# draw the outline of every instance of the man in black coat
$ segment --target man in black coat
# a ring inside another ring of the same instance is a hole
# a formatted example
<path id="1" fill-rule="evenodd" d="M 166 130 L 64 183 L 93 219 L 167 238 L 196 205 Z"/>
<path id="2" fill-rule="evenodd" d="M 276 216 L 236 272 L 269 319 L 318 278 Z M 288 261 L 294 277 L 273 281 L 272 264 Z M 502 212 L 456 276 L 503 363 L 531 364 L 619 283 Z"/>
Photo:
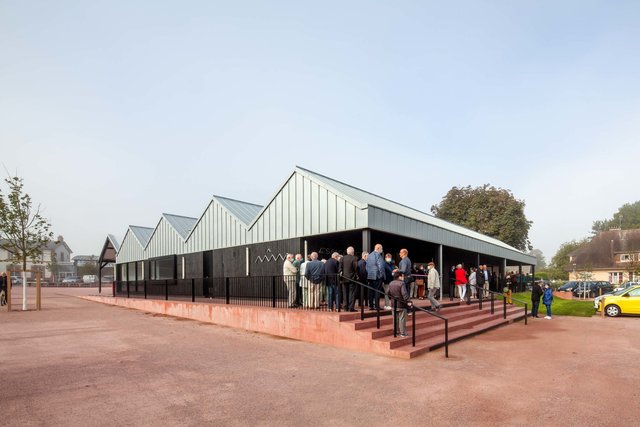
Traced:
<path id="1" fill-rule="evenodd" d="M 543 294 L 543 291 L 541 287 L 538 282 L 534 282 L 532 286 L 532 290 L 531 297 L 532 303 L 531 316 L 537 318 L 538 318 L 538 310 L 541 298 Z"/>
<path id="2" fill-rule="evenodd" d="M 363 252 L 361 258 L 358 262 L 357 267 L 358 265 L 358 282 L 361 283 L 366 284 L 368 275 L 366 265 L 366 261 L 368 257 L 368 252 Z M 367 294 L 367 290 L 362 288 L 362 293 L 364 296 L 364 302 L 361 298 L 361 286 L 358 286 L 358 289 L 356 289 L 356 298 L 359 302 L 359 306 L 361 307 L 366 304 Z"/>
<path id="3" fill-rule="evenodd" d="M 354 307 L 355 303 L 356 285 L 352 280 L 358 281 L 358 261 L 355 255 L 354 256 L 355 251 L 353 247 L 347 247 L 347 254 L 343 256 L 340 262 L 340 268 L 341 276 L 344 278 L 342 282 L 342 290 L 344 309 L 348 311 L 355 311 Z"/>

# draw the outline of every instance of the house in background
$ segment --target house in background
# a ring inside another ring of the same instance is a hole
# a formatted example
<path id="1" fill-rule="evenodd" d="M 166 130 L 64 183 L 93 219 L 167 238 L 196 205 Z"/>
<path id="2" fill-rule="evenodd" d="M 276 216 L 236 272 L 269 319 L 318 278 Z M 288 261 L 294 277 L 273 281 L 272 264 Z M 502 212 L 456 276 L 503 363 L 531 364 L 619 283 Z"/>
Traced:
<path id="1" fill-rule="evenodd" d="M 640 281 L 640 229 L 623 230 L 614 229 L 597 234 L 591 241 L 575 251 L 569 254 L 569 280 L 595 280 L 608 281 L 614 284 L 619 284 L 625 281 Z"/>
<path id="2" fill-rule="evenodd" d="M 63 236 L 58 236 L 57 241 L 51 241 L 43 248 L 42 255 L 36 260 L 28 260 L 27 265 L 27 270 L 32 270 L 26 274 L 28 280 L 36 278 L 36 271 L 42 271 L 41 279 L 52 282 L 61 280 L 65 277 L 74 274 L 75 270 L 74 265 L 71 259 L 72 250 L 64 240 Z M 11 252 L 4 249 L 0 249 L 0 271 L 11 271 L 13 275 L 14 273 L 22 270 L 22 265 L 13 258 Z"/>

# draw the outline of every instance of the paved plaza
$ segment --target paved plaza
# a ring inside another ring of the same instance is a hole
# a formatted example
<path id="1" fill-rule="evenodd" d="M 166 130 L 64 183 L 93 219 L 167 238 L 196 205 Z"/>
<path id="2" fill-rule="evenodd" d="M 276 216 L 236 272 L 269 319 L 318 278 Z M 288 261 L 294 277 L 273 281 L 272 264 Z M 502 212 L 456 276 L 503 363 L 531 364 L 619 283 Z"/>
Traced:
<path id="1" fill-rule="evenodd" d="M 94 303 L 75 296 L 97 294 L 97 289 L 53 289 L 43 289 L 43 311 L 13 312 L 0 311 L 0 413 L 3 425 L 89 426 L 100 425 L 232 425 L 350 426 L 355 425 L 446 425 L 637 426 L 640 409 L 639 371 L 637 361 L 640 357 L 640 318 L 577 318 L 531 319 L 527 327 L 521 322 L 451 345 L 449 360 L 440 349 L 412 360 L 401 360 L 306 343 Z M 14 309 L 21 306 L 14 295 Z"/>

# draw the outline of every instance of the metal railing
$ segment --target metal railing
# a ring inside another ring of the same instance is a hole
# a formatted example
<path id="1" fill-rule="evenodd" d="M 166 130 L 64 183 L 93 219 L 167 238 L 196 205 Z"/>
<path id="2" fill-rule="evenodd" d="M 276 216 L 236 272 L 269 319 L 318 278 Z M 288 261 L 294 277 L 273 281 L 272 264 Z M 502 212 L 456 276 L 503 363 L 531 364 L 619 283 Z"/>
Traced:
<path id="1" fill-rule="evenodd" d="M 507 297 L 502 293 L 489 290 L 484 288 L 477 285 L 466 284 L 470 288 L 475 286 L 478 298 L 478 305 L 480 311 L 483 307 L 483 302 L 485 298 L 482 293 L 489 294 L 490 306 L 490 311 L 492 315 L 495 313 L 495 305 L 496 295 L 498 300 L 501 299 L 503 300 L 503 319 L 507 320 Z M 516 301 L 524 305 L 524 312 L 525 310 L 524 321 L 525 325 L 527 325 L 528 303 L 524 301 L 509 296 L 508 298 L 513 301 Z M 471 297 L 468 291 L 466 298 L 467 304 L 471 303 Z"/>
<path id="2" fill-rule="evenodd" d="M 343 293 L 341 289 L 343 284 L 350 283 L 358 287 L 360 316 L 361 320 L 365 319 L 365 307 L 370 293 L 379 299 L 385 297 L 385 291 L 370 287 L 366 284 L 339 275 L 325 276 L 320 283 L 302 283 L 301 287 L 297 276 L 250 276 L 242 277 L 175 279 L 124 281 L 114 281 L 112 287 L 113 296 L 121 296 L 129 298 L 147 298 L 158 295 L 166 300 L 184 300 L 188 298 L 193 302 L 200 298 L 203 302 L 217 302 L 225 304 L 247 305 L 277 308 L 288 308 L 301 310 L 328 311 L 332 309 L 331 298 L 338 312 L 348 308 L 347 302 L 341 307 Z M 445 356 L 449 358 L 449 322 L 447 318 L 422 308 L 411 305 L 412 323 L 412 346 L 416 347 L 416 312 L 422 312 L 444 321 L 444 338 Z M 312 301 L 310 296 L 303 296 L 300 304 L 290 305 L 293 299 L 290 295 L 293 285 L 297 291 L 307 285 L 307 292 L 315 292 L 316 301 Z M 398 315 L 398 298 L 388 295 L 393 302 L 394 337 L 397 337 Z M 391 314 L 386 311 L 382 312 L 376 304 L 376 328 L 380 329 L 381 325 L 380 316 Z M 309 285 L 316 285 L 320 289 L 312 289 Z M 329 291 L 328 287 L 335 288 L 335 293 Z M 349 300 L 349 306 L 354 304 Z"/>
<path id="3" fill-rule="evenodd" d="M 412 317 L 412 346 L 416 347 L 416 336 L 415 332 L 416 328 L 416 310 L 420 311 L 444 321 L 445 347 L 445 357 L 449 358 L 449 352 L 448 350 L 449 342 L 448 319 L 431 311 L 425 309 L 411 304 L 410 306 Z M 393 309 L 394 337 L 397 337 L 397 304 L 402 301 L 398 298 L 388 294 L 381 290 L 373 288 L 360 282 L 347 278 L 342 279 L 352 282 L 360 287 L 360 297 L 362 302 L 366 290 L 377 295 L 378 300 L 386 295 L 393 300 Z M 376 328 L 380 330 L 380 312 L 379 303 L 376 306 L 376 316 L 377 320 Z M 361 321 L 365 319 L 364 310 L 364 304 L 360 304 Z"/>
<path id="4" fill-rule="evenodd" d="M 341 311 L 346 308 L 342 287 L 341 277 L 337 275 L 323 275 L 318 283 L 314 283 L 302 277 L 294 275 L 282 276 L 252 276 L 213 278 L 170 279 L 155 280 L 121 281 L 114 282 L 112 292 L 114 296 L 139 297 L 160 296 L 167 300 L 173 299 L 182 300 L 190 298 L 193 303 L 198 299 L 205 301 L 229 304 L 248 305 L 279 308 L 326 311 L 332 310 Z"/>

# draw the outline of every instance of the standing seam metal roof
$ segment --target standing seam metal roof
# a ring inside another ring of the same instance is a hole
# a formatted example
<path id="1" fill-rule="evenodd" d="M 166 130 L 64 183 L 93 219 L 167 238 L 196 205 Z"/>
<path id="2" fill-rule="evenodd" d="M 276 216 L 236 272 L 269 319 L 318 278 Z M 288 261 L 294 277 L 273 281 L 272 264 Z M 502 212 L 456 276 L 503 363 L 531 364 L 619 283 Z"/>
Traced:
<path id="1" fill-rule="evenodd" d="M 184 240 L 186 239 L 196 223 L 197 223 L 198 219 L 189 217 L 174 215 L 165 213 L 163 216 L 182 238 Z"/>
<path id="2" fill-rule="evenodd" d="M 152 234 L 153 234 L 154 228 L 145 227 L 137 226 L 131 226 L 130 224 L 129 228 L 143 248 L 146 247 Z"/>
<path id="3" fill-rule="evenodd" d="M 249 225 L 263 208 L 262 206 L 214 195 L 213 198 L 215 199 L 225 208 L 242 222 L 246 225 Z"/>
<path id="4" fill-rule="evenodd" d="M 341 182 L 297 166 L 296 169 L 301 173 L 317 181 L 322 182 L 336 190 L 348 198 L 353 200 L 359 204 L 378 207 L 378 208 L 401 215 L 453 232 L 488 243 L 521 253 L 523 252 L 499 240 L 469 229 L 435 217 L 423 212 L 392 201 Z"/>

